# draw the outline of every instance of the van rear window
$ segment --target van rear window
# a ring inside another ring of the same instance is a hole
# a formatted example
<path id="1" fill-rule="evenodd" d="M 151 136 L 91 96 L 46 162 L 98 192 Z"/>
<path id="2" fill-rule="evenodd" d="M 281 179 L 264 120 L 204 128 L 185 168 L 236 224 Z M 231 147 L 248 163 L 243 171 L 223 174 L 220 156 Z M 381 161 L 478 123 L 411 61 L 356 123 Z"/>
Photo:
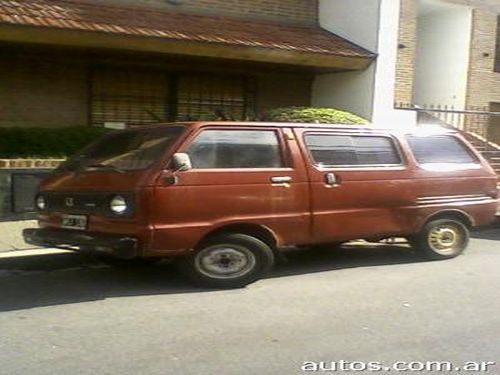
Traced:
<path id="1" fill-rule="evenodd" d="M 411 136 L 407 138 L 411 149 L 418 163 L 423 164 L 464 164 L 479 163 L 476 158 L 459 139 L 453 136 L 443 135 L 437 136 Z"/>

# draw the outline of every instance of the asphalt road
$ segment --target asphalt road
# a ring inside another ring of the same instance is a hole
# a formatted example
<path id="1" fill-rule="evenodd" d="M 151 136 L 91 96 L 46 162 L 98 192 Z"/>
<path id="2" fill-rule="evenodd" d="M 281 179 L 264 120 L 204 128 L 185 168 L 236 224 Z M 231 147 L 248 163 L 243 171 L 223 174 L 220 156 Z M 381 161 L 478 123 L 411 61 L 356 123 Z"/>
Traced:
<path id="1" fill-rule="evenodd" d="M 289 254 L 287 263 L 280 264 L 270 277 L 244 289 L 225 291 L 208 291 L 192 288 L 183 281 L 170 264 L 160 264 L 149 268 L 113 269 L 91 258 L 71 253 L 0 257 L 0 375 L 157 374 L 279 374 L 302 374 L 301 367 L 305 361 L 378 361 L 389 366 L 398 361 L 451 361 L 455 367 L 469 361 L 497 361 L 487 374 L 500 374 L 500 228 L 473 239 L 467 254 L 454 260 L 439 262 L 421 262 L 404 246 L 354 246 L 331 252 L 296 252 Z M 474 375 L 487 372 L 460 372 Z"/>

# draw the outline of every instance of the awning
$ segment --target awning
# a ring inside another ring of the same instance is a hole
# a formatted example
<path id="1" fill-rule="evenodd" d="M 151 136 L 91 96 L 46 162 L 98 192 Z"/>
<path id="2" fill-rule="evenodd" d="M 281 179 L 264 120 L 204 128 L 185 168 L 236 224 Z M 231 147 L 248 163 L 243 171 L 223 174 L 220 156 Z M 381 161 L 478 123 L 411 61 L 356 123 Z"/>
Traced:
<path id="1" fill-rule="evenodd" d="M 352 43 L 317 26 L 299 26 L 259 21 L 171 12 L 156 10 L 90 4 L 81 1 L 61 0 L 0 0 L 0 40 L 14 42 L 22 42 L 143 51 L 265 62 L 345 70 L 357 70 L 367 68 L 374 58 L 374 54 Z"/>

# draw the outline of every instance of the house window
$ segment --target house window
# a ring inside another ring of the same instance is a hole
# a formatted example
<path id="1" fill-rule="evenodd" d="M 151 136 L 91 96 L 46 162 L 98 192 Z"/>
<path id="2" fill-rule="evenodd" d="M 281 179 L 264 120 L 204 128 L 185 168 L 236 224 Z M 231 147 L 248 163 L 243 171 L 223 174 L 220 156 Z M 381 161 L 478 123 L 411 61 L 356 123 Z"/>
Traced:
<path id="1" fill-rule="evenodd" d="M 203 76 L 182 76 L 178 78 L 177 105 L 177 119 L 182 121 L 187 120 L 211 120 L 215 119 L 242 120 L 246 117 L 249 106 L 248 99 L 251 93 L 247 89 L 247 81 L 241 77 Z"/>
<path id="2" fill-rule="evenodd" d="M 108 68 L 106 69 L 97 69 L 92 72 L 91 84 L 90 113 L 92 125 L 103 125 L 107 123 L 146 124 L 167 120 L 169 111 L 169 77 L 161 72 L 133 70 L 133 69 Z"/>
<path id="3" fill-rule="evenodd" d="M 215 76 L 211 74 L 202 75 L 189 73 L 178 75 L 162 71 L 153 71 L 123 68 L 115 68 L 108 67 L 94 69 L 91 74 L 90 115 L 92 125 L 102 126 L 107 123 L 120 123 L 137 125 L 154 123 L 160 121 L 213 120 L 217 119 L 238 120 L 245 119 L 254 112 L 254 95 L 253 84 L 249 78 L 237 76 Z"/>

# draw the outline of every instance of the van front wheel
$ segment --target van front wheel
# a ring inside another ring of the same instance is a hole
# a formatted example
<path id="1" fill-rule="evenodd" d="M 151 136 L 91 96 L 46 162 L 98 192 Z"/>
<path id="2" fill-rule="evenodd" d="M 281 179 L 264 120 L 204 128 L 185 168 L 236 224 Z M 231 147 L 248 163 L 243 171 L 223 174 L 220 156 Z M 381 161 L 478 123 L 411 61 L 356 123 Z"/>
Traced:
<path id="1" fill-rule="evenodd" d="M 436 260 L 453 258 L 463 253 L 469 242 L 469 229 L 461 222 L 454 219 L 439 219 L 428 222 L 424 227 L 419 235 L 413 238 L 411 242 L 414 248 L 422 254 L 426 259 Z"/>
<path id="2" fill-rule="evenodd" d="M 192 254 L 179 260 L 179 265 L 181 272 L 197 285 L 216 288 L 234 288 L 243 287 L 260 279 L 271 269 L 274 263 L 274 255 L 270 247 L 259 239 L 243 234 L 226 234 L 210 238 L 198 246 Z"/>

